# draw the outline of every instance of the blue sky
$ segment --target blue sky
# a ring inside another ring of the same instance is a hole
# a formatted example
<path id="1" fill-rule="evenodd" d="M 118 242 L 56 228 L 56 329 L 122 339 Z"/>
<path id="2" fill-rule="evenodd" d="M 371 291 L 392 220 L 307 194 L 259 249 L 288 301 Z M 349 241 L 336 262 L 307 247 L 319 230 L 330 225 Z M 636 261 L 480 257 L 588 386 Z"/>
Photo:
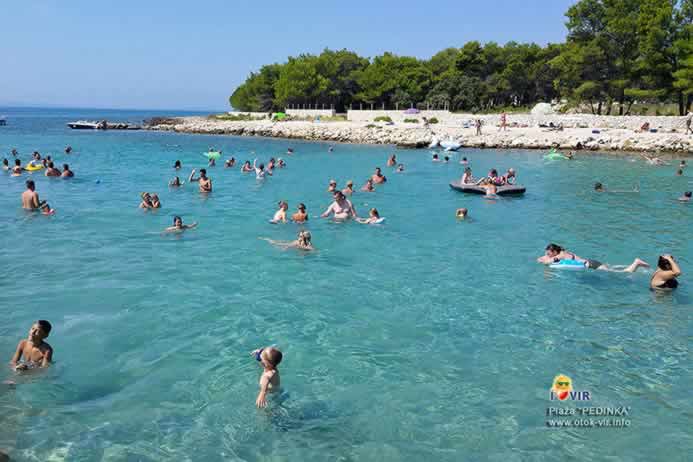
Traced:
<path id="1" fill-rule="evenodd" d="M 45 105 L 74 107 L 219 110 L 227 108 L 229 94 L 252 71 L 267 63 L 285 61 L 288 56 L 306 52 L 318 53 L 326 47 L 334 49 L 347 48 L 369 57 L 388 51 L 425 58 L 449 46 L 460 46 L 470 40 L 505 42 L 509 41 L 545 43 L 563 41 L 566 35 L 564 14 L 574 0 L 518 0 L 360 1 L 320 1 L 170 0 L 108 1 L 6 0 L 1 9 L 3 44 L 0 53 L 0 105 Z"/>

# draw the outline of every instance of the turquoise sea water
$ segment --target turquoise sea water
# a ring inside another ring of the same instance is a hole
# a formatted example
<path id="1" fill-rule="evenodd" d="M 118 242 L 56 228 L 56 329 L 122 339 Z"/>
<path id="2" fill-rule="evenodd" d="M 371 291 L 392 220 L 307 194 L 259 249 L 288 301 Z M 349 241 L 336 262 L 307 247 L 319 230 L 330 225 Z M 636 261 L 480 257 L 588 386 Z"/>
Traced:
<path id="1" fill-rule="evenodd" d="M 149 113 L 65 110 L 0 110 L 9 120 L 0 130 L 0 151 L 5 158 L 15 146 L 25 162 L 33 149 L 71 166 L 77 176 L 71 180 L 49 179 L 36 173 L 37 190 L 58 212 L 52 218 L 23 212 L 19 205 L 25 179 L 0 174 L 0 223 L 4 244 L 0 257 L 0 359 L 7 361 L 36 318 L 53 322 L 54 367 L 22 376 L 0 368 L 0 381 L 14 380 L 16 387 L 0 386 L 0 448 L 18 461 L 291 460 L 313 461 L 482 460 L 685 460 L 693 452 L 691 383 L 692 291 L 693 249 L 689 240 L 693 207 L 672 200 L 692 188 L 693 170 L 674 178 L 674 167 L 648 167 L 641 160 L 595 155 L 568 162 L 544 162 L 538 152 L 462 150 L 477 174 L 513 166 L 529 190 L 523 198 L 492 201 L 451 191 L 447 183 L 463 173 L 459 163 L 431 164 L 428 150 L 396 150 L 407 171 L 398 175 L 384 164 L 393 147 L 340 145 L 330 154 L 325 143 L 161 133 L 69 131 L 64 122 L 83 118 L 139 121 Z M 648 290 L 649 273 L 556 272 L 534 262 L 548 242 L 556 242 L 583 256 L 618 266 L 638 257 L 655 264 L 658 254 L 673 253 L 684 271 L 677 292 L 661 295 Z M 208 170 L 215 192 L 204 198 L 192 186 L 169 190 L 175 159 L 183 161 L 182 177 L 207 163 L 201 154 L 213 145 L 239 160 L 283 156 L 289 165 L 264 182 L 219 165 Z M 315 217 L 330 204 L 327 181 L 353 179 L 358 188 L 378 165 L 390 180 L 373 194 L 357 193 L 352 199 L 361 215 L 376 206 L 387 219 L 384 225 L 335 224 Z M 546 428 L 549 406 L 566 408 L 628 406 L 630 428 Z M 299 226 L 268 224 L 279 200 L 288 200 L 292 214 L 299 201 L 307 204 L 316 253 L 280 250 L 257 238 L 294 239 Z M 284 391 L 265 411 L 254 408 L 260 369 L 248 352 L 274 342 L 285 354 L 280 369 Z M 591 391 L 591 403 L 555 403 L 548 400 L 553 377 L 561 372 L 572 378 L 574 389 Z M 161 236 L 175 214 L 200 227 L 180 236 Z M 140 191 L 158 192 L 164 207 L 154 213 L 138 210 Z M 640 184 L 641 194 L 595 194 L 589 189 L 597 179 L 616 190 Z M 468 207 L 472 219 L 461 223 L 453 217 L 457 207 Z M 61 152 L 68 143 L 75 151 L 68 157 Z M 282 155 L 290 145 L 295 155 Z"/>

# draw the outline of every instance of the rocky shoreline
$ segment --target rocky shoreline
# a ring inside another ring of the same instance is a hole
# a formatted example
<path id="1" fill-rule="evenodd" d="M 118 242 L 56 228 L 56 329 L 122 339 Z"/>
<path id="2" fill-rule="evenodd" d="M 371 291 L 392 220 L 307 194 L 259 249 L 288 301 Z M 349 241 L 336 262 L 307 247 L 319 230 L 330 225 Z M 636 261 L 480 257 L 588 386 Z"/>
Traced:
<path id="1" fill-rule="evenodd" d="M 338 143 L 381 144 L 409 148 L 425 148 L 435 139 L 443 140 L 452 139 L 458 141 L 463 147 L 476 148 L 521 149 L 550 149 L 613 152 L 664 153 L 689 155 L 693 154 L 693 135 L 686 135 L 682 129 L 659 130 L 655 133 L 647 132 L 641 133 L 629 128 L 617 128 L 593 126 L 586 128 L 575 122 L 575 116 L 552 116 L 565 127 L 559 131 L 533 126 L 515 126 L 501 132 L 487 117 L 481 135 L 475 135 L 475 129 L 440 125 L 423 126 L 415 124 L 395 124 L 355 122 L 344 121 L 336 122 L 292 121 L 273 122 L 268 120 L 238 121 L 225 121 L 202 117 L 179 117 L 156 120 L 144 127 L 149 130 L 170 131 L 185 133 L 267 137 Z M 571 123 L 562 123 L 563 117 Z"/>

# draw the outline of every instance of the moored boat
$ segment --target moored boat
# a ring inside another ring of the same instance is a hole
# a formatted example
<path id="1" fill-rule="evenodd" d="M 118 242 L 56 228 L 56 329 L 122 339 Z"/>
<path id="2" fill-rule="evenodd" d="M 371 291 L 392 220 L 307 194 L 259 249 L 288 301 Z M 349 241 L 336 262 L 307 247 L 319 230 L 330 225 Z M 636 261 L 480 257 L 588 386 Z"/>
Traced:
<path id="1" fill-rule="evenodd" d="M 88 121 L 80 120 L 82 121 L 71 122 L 66 125 L 72 129 L 97 129 L 101 128 L 101 123 L 99 122 L 92 121 Z"/>

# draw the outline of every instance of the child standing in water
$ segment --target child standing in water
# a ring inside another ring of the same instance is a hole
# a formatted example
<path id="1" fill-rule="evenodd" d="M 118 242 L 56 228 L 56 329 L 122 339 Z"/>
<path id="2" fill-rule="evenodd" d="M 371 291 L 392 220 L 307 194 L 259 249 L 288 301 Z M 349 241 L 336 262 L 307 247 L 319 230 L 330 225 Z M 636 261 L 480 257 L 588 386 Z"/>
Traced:
<path id="1" fill-rule="evenodd" d="M 27 338 L 20 341 L 15 352 L 9 364 L 18 371 L 36 367 L 47 367 L 52 360 L 53 348 L 43 340 L 48 337 L 52 328 L 51 324 L 45 320 L 37 320 L 31 327 Z M 24 361 L 20 362 L 23 356 Z"/>
<path id="2" fill-rule="evenodd" d="M 286 216 L 286 212 L 288 209 L 288 203 L 285 201 L 280 201 L 279 204 L 279 208 L 275 213 L 273 218 L 270 223 L 286 223 L 287 221 Z"/>
<path id="3" fill-rule="evenodd" d="M 260 391 L 256 399 L 256 405 L 259 409 L 267 406 L 266 397 L 267 393 L 277 392 L 280 388 L 280 375 L 277 366 L 281 363 L 283 356 L 281 352 L 274 347 L 265 347 L 252 352 L 251 355 L 255 357 L 257 361 L 261 363 L 264 369 L 259 382 L 260 387 Z"/>

